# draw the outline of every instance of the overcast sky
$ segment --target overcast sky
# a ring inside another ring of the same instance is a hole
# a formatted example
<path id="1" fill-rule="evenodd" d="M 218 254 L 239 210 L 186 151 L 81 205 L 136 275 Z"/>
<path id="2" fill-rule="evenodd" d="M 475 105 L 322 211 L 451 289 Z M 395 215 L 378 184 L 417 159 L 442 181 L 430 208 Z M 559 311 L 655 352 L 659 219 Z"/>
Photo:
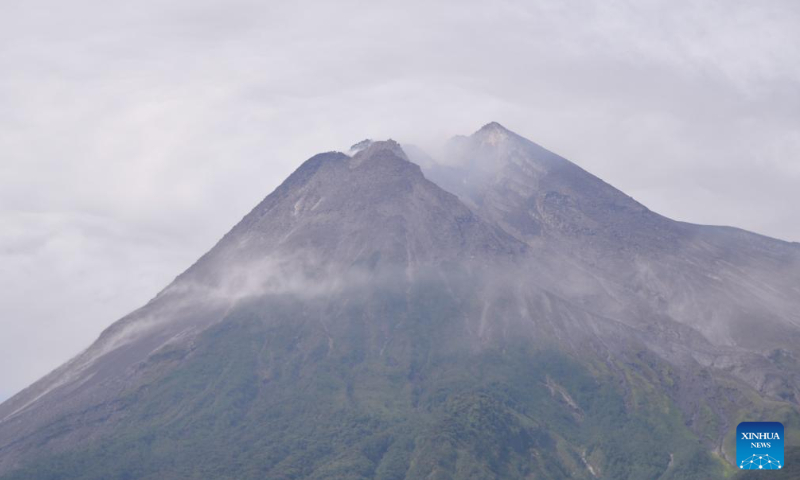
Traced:
<path id="1" fill-rule="evenodd" d="M 736 226 L 791 241 L 800 241 L 800 3 L 795 0 L 639 1 L 346 2 L 208 1 L 1 1 L 0 6 L 0 401 L 83 350 L 107 325 L 145 302 L 196 259 L 306 158 L 319 151 L 341 150 L 366 137 L 430 145 L 455 134 L 468 134 L 492 119 L 581 165 L 656 211 L 679 220 Z"/>

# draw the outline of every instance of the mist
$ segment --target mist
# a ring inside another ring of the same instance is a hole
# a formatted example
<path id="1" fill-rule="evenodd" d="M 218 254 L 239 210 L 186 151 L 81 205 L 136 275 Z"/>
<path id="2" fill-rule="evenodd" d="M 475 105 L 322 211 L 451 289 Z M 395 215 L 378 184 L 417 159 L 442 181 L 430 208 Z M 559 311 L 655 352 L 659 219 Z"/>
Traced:
<path id="1" fill-rule="evenodd" d="M 307 158 L 320 151 L 343 150 L 365 138 L 392 138 L 433 152 L 451 136 L 470 133 L 493 120 L 566 157 L 660 213 L 679 220 L 732 225 L 790 241 L 800 240 L 797 212 L 800 145 L 800 98 L 796 90 L 800 69 L 790 46 L 799 44 L 800 8 L 791 1 L 698 3 L 657 1 L 634 5 L 618 2 L 503 2 L 498 4 L 406 2 L 401 6 L 314 2 L 281 5 L 252 2 L 138 2 L 135 6 L 96 1 L 31 3 L 6 1 L 0 24 L 0 144 L 0 330 L 0 401 L 84 349 L 107 325 L 144 304 L 209 248 L 250 209 Z"/>

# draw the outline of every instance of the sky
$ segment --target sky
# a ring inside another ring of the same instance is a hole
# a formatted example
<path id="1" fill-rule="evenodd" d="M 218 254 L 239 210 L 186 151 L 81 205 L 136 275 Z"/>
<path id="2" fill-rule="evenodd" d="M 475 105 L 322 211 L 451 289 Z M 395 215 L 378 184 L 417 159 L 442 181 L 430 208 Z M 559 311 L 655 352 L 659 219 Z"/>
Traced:
<path id="1" fill-rule="evenodd" d="M 562 155 L 659 212 L 677 220 L 735 226 L 790 241 L 800 241 L 800 10 L 796 0 L 550 1 L 296 1 L 188 0 L 120 2 L 110 1 L 3 0 L 0 4 L 0 402 L 86 348 L 107 325 L 145 303 L 201 255 L 304 160 L 320 151 L 343 150 L 365 138 L 392 139 L 432 149 L 454 134 L 469 134 L 492 120 Z"/>

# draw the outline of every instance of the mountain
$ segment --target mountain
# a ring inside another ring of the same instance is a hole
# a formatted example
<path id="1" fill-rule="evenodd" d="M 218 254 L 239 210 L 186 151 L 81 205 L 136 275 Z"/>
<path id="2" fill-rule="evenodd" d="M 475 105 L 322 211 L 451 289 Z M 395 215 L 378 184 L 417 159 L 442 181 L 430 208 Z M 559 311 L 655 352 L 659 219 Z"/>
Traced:
<path id="1" fill-rule="evenodd" d="M 0 479 L 322 479 L 510 478 L 707 479 L 732 477 L 736 423 L 746 419 L 780 421 L 787 427 L 787 467 L 780 475 L 797 478 L 800 455 L 800 286 L 800 246 L 731 228 L 690 225 L 662 217 L 572 163 L 492 122 L 470 136 L 453 138 L 441 163 L 426 157 L 422 168 L 412 161 L 425 153 L 390 141 L 363 141 L 346 153 L 325 152 L 306 161 L 202 257 L 146 305 L 110 326 L 88 349 L 0 406 Z"/>

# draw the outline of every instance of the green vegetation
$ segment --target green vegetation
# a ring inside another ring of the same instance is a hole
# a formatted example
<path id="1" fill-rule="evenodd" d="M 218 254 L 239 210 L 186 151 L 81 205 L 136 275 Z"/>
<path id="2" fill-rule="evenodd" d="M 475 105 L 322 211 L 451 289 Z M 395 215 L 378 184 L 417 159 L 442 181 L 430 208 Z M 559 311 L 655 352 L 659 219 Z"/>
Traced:
<path id="1" fill-rule="evenodd" d="M 381 298 L 354 298 L 347 307 L 335 311 L 323 302 L 304 302 L 282 298 L 241 307 L 191 345 L 158 352 L 145 367 L 150 377 L 123 397 L 124 413 L 109 435 L 88 448 L 55 455 L 6 476 L 2 480 L 263 479 L 491 479 L 495 478 L 578 479 L 710 479 L 727 477 L 729 469 L 689 427 L 681 411 L 665 392 L 677 381 L 668 366 L 644 355 L 631 355 L 629 361 L 609 363 L 568 355 L 550 347 L 508 342 L 501 347 L 464 348 L 454 320 L 469 301 L 428 288 L 407 294 L 385 292 Z M 702 408 L 702 428 L 718 428 L 713 411 Z"/>

